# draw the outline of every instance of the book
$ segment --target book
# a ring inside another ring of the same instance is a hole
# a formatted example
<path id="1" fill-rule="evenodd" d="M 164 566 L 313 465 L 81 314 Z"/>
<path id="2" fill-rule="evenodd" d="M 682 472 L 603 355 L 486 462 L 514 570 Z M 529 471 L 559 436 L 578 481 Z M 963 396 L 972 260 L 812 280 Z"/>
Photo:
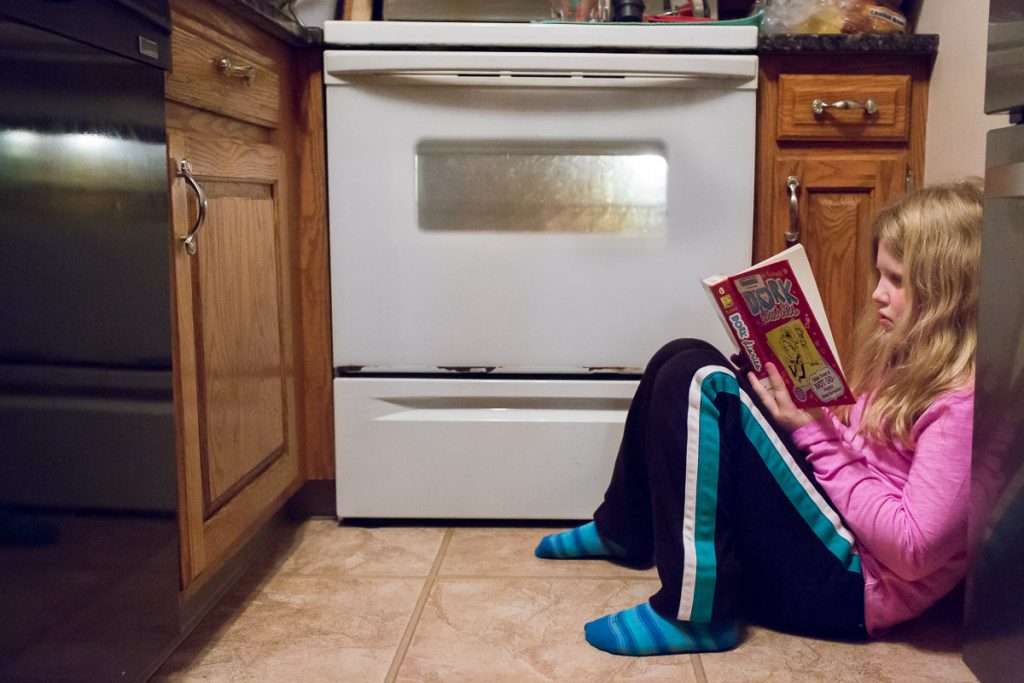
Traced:
<path id="1" fill-rule="evenodd" d="M 734 275 L 715 275 L 701 280 L 720 318 L 741 354 L 748 359 L 750 367 L 763 386 L 770 387 L 765 364 L 770 361 L 778 368 L 797 408 L 811 408 L 852 404 L 855 400 L 841 367 L 822 301 L 803 245 L 798 244 Z"/>

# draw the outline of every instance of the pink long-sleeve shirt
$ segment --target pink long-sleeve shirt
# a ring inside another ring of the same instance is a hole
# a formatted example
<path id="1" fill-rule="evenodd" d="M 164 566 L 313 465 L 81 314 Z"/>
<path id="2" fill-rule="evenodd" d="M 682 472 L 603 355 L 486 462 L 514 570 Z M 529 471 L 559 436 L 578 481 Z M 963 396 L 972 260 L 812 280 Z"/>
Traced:
<path id="1" fill-rule="evenodd" d="M 967 517 L 969 498 L 974 387 L 945 393 L 932 403 L 912 427 L 911 447 L 894 446 L 865 437 L 857 431 L 867 399 L 862 396 L 851 410 L 849 426 L 826 411 L 824 418 L 798 428 L 793 434 L 796 445 L 806 452 L 815 476 L 856 538 L 865 581 L 865 615 L 867 631 L 873 636 L 898 623 L 918 615 L 953 588 L 965 575 L 967 560 Z"/>

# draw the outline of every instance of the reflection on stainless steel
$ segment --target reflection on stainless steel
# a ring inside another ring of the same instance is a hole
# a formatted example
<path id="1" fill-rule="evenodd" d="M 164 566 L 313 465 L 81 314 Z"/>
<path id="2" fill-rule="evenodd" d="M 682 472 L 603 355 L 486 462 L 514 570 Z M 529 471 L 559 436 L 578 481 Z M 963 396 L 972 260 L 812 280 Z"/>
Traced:
<path id="1" fill-rule="evenodd" d="M 165 153 L 161 145 L 127 138 L 119 134 L 96 132 L 50 132 L 16 128 L 0 131 L 0 156 L 5 162 L 0 169 L 0 183 L 6 186 L 17 184 L 47 186 L 55 191 L 77 189 L 85 190 L 120 189 L 131 192 L 147 188 L 152 179 L 146 175 L 155 163 L 162 163 Z"/>
<path id="2" fill-rule="evenodd" d="M 425 231 L 590 233 L 662 238 L 666 231 L 667 180 L 668 164 L 663 150 L 651 144 L 624 143 L 618 144 L 555 141 L 543 144 L 522 142 L 424 141 L 416 149 L 418 226 Z"/>
<path id="3" fill-rule="evenodd" d="M 986 72 L 985 111 L 991 113 L 1013 109 L 1019 109 L 1024 105 L 1019 94 L 1024 91 L 1024 11 L 1019 0 L 993 0 L 990 4 L 988 39 L 988 54 Z"/>
<path id="4" fill-rule="evenodd" d="M 972 500 L 969 533 L 973 546 L 979 548 L 967 589 L 965 659 L 982 681 L 1011 680 L 1003 676 L 1018 666 L 1010 663 L 1024 643 L 1024 584 L 1019 568 L 1024 565 L 1024 385 L 1024 305 L 1019 286 L 1020 259 L 1024 257 L 1024 194 L 1015 198 L 990 198 L 986 200 L 982 274 L 983 288 L 980 313 L 975 428 L 971 484 Z"/>
<path id="5" fill-rule="evenodd" d="M 154 292 L 168 292 L 169 269 L 166 254 L 166 150 L 164 142 L 161 80 L 139 79 L 137 69 L 160 71 L 100 52 L 98 63 L 85 64 L 82 46 L 54 37 L 48 46 L 36 31 L 36 38 L 19 42 L 38 46 L 43 55 L 33 60 L 13 61 L 12 55 L 0 47 L 0 92 L 18 95 L 0 98 L 0 313 L 0 362 L 82 364 L 98 367 L 144 365 L 152 369 L 170 369 L 170 319 L 167 298 L 155 300 Z M 17 25 L 0 22 L 0 38 L 18 34 Z M 68 52 L 79 56 L 72 62 L 65 57 Z"/>
<path id="6" fill-rule="evenodd" d="M 987 198 L 1024 197 L 1024 161 L 1022 161 L 989 168 L 986 175 L 985 188 Z"/>
<path id="7" fill-rule="evenodd" d="M 132 48 L 146 35 L 155 54 L 166 55 L 170 37 L 155 22 L 161 0 L 19 2 L 0 0 L 0 596 L 0 680 L 144 680 L 180 633 L 175 443 L 171 366 L 167 156 L 164 136 L 163 77 L 157 60 L 108 44 L 120 36 Z M 142 2 L 145 17 L 131 9 Z"/>
<path id="8" fill-rule="evenodd" d="M 105 121 L 75 123 L 79 130 L 62 130 L 56 121 L 38 123 L 33 129 L 19 125 L 0 129 L 0 205 L 4 208 L 0 232 L 0 361 L 79 363 L 122 366 L 140 363 L 166 369 L 170 368 L 169 313 L 167 301 L 154 301 L 153 292 L 167 292 L 168 268 L 162 244 L 166 212 L 166 150 L 157 132 L 119 121 L 111 111 Z M 25 107 L 32 107 L 32 99 L 26 96 Z"/>
<path id="9" fill-rule="evenodd" d="M 1024 163 L 1024 126 L 1014 126 L 989 132 L 982 246 L 974 434 L 969 529 L 970 547 L 978 549 L 967 581 L 964 659 L 982 683 L 1019 680 L 1019 653 L 1024 646 L 1024 529 L 1024 301 L 1020 289 L 1021 265 L 1024 261 L 1024 182 L 1020 170 Z"/>

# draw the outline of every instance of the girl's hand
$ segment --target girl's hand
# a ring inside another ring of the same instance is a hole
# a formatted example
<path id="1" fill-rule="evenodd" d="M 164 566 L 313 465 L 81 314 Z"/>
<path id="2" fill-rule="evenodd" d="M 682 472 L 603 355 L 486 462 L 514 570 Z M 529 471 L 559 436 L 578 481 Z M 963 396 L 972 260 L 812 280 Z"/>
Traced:
<path id="1" fill-rule="evenodd" d="M 791 433 L 800 427 L 821 418 L 824 414 L 821 409 L 802 410 L 794 404 L 783 379 L 778 370 L 772 363 L 765 363 L 771 388 L 765 388 L 752 372 L 748 372 L 748 379 L 755 393 L 777 423 Z"/>

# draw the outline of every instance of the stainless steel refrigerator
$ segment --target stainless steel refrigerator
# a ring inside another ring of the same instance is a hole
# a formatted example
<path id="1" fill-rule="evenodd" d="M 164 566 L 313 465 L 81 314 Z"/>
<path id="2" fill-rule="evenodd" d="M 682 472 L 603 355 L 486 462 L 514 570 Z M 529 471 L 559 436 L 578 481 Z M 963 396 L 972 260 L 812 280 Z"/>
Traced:
<path id="1" fill-rule="evenodd" d="M 1010 126 L 990 131 L 987 144 L 984 217 L 981 268 L 981 290 L 972 472 L 972 507 L 968 525 L 972 541 L 981 544 L 967 579 L 964 660 L 982 683 L 1024 680 L 1021 654 L 1024 650 L 1024 288 L 1020 279 L 1024 269 L 1024 0 L 991 0 L 990 9 L 985 111 L 989 113 L 1008 112 Z"/>

